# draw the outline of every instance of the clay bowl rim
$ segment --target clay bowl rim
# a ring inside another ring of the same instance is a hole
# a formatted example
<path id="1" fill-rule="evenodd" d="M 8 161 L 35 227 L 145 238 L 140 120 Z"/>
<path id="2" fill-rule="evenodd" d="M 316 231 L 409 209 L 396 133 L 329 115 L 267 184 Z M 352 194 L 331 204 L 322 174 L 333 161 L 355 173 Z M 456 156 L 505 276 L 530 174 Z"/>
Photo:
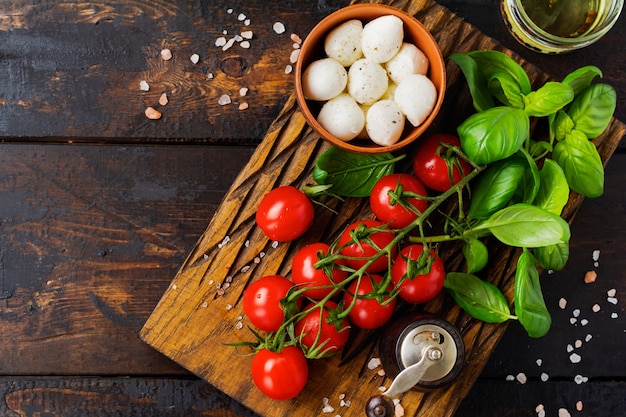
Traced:
<path id="1" fill-rule="evenodd" d="M 301 51 L 295 66 L 295 84 L 296 100 L 300 110 L 309 126 L 325 140 L 337 147 L 352 152 L 370 154 L 392 152 L 405 147 L 417 140 L 430 126 L 437 116 L 443 104 L 446 88 L 446 64 L 441 49 L 436 40 L 430 32 L 419 20 L 402 10 L 391 6 L 380 4 L 355 4 L 340 9 L 323 18 L 310 32 L 301 45 Z M 437 100 L 432 111 L 425 121 L 417 127 L 413 127 L 408 121 L 402 136 L 400 140 L 391 146 L 380 146 L 368 140 L 361 141 L 359 145 L 359 139 L 355 139 L 349 142 L 342 141 L 332 135 L 318 123 L 309 103 L 304 97 L 301 81 L 301 75 L 306 66 L 315 59 L 323 57 L 323 39 L 332 29 L 342 23 L 351 19 L 359 19 L 365 23 L 377 17 L 392 14 L 402 19 L 405 26 L 405 40 L 415 44 L 426 53 L 423 44 L 430 44 L 435 47 L 427 55 L 430 62 L 428 76 L 434 81 L 439 79 L 439 85 L 435 84 L 438 94 Z M 417 39 L 411 37 L 406 27 L 412 26 L 411 32 L 418 32 Z"/>

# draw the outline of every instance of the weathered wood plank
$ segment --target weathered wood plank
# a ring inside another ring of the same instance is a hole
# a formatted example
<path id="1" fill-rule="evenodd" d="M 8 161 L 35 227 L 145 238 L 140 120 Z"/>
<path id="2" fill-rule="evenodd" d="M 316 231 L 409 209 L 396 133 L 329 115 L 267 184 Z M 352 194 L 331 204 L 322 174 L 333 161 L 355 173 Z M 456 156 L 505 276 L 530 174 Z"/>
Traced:
<path id="1" fill-rule="evenodd" d="M 384 380 L 363 368 L 370 356 L 365 351 L 338 371 L 338 358 L 317 362 L 311 372 L 311 379 L 304 392 L 292 401 L 278 403 L 267 399 L 257 390 L 252 389 L 247 370 L 251 358 L 239 355 L 235 349 L 220 344 L 244 340 L 251 335 L 236 329 L 238 325 L 247 326 L 239 301 L 243 290 L 250 281 L 263 275 L 278 273 L 288 274 L 290 257 L 301 243 L 311 241 L 321 233 L 330 238 L 346 224 L 368 214 L 361 201 L 349 200 L 334 207 L 338 214 L 334 219 L 318 219 L 318 227 L 294 244 L 281 244 L 275 249 L 254 225 L 254 207 L 260 197 L 275 185 L 286 184 L 302 185 L 307 181 L 313 162 L 326 146 L 304 125 L 292 97 L 247 166 L 237 178 L 209 227 L 182 267 L 142 331 L 142 338 L 174 360 L 261 414 L 272 416 L 320 412 L 322 398 L 344 394 L 356 407 L 340 411 L 343 416 L 359 415 L 367 398 L 375 393 Z M 470 320 L 443 295 L 427 305 L 427 310 L 446 318 L 461 330 L 467 350 L 465 369 L 451 387 L 428 393 L 409 392 L 404 397 L 403 402 L 407 415 L 435 416 L 452 415 L 486 363 L 490 353 L 505 330 L 505 326 L 489 325 Z M 445 56 L 455 51 L 500 48 L 497 44 L 434 3 L 422 2 L 393 2 L 394 6 L 403 8 L 423 21 L 439 42 Z M 469 98 L 458 70 L 450 65 L 448 76 L 447 106 L 442 113 L 446 126 L 454 126 L 470 112 Z M 510 297 L 513 290 L 514 264 L 519 252 L 496 246 L 493 263 L 485 274 Z M 612 155 L 625 130 L 621 123 L 615 122 L 597 142 L 605 162 Z M 442 254 L 451 271 L 459 265 L 458 247 L 451 247 Z M 570 221 L 583 200 L 573 194 L 563 216 Z M 530 64 L 523 63 L 532 81 L 539 84 L 548 77 Z M 253 261 L 262 251 L 266 256 L 258 263 Z M 233 372 L 233 365 L 243 372 Z"/>
<path id="2" fill-rule="evenodd" d="M 235 176 L 250 155 L 252 148 L 204 147 L 116 147 L 16 144 L 0 144 L 0 270 L 0 372 L 11 375 L 80 374 L 147 374 L 169 372 L 186 373 L 140 341 L 137 333 L 206 224 Z"/>

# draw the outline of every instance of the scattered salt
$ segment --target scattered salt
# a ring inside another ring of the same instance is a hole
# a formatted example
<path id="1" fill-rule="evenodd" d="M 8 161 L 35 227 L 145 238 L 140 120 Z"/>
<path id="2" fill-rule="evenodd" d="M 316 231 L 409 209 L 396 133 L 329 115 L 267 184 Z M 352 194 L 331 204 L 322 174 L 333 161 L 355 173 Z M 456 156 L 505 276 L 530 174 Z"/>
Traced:
<path id="1" fill-rule="evenodd" d="M 585 274 L 584 278 L 584 282 L 587 283 L 592 283 L 596 281 L 597 277 L 597 272 L 595 271 L 587 271 Z"/>
<path id="2" fill-rule="evenodd" d="M 600 305 L 598 304 L 594 304 L 594 306 L 592 306 L 592 311 L 595 312 L 599 312 L 601 309 Z"/>
<path id="3" fill-rule="evenodd" d="M 246 96 L 249 90 L 249 89 L 245 87 L 241 87 L 243 88 L 240 88 L 239 93 L 241 97 Z"/>
<path id="4" fill-rule="evenodd" d="M 140 90 L 143 91 L 149 91 L 150 88 L 148 82 L 144 80 L 141 80 L 139 86 Z"/>
<path id="5" fill-rule="evenodd" d="M 246 273 L 250 268 L 250 266 L 248 265 L 246 265 L 242 267 L 241 270 L 242 273 Z"/>
<path id="6" fill-rule="evenodd" d="M 160 96 L 159 100 L 159 104 L 162 106 L 163 106 L 167 105 L 169 101 L 166 93 L 164 93 Z"/>
<path id="7" fill-rule="evenodd" d="M 515 380 L 515 377 L 512 375 L 507 375 L 505 379 L 506 381 L 511 382 Z"/>
<path id="8" fill-rule="evenodd" d="M 208 72 L 207 75 L 207 79 L 211 80 L 212 79 L 214 78 L 214 74 L 210 72 Z"/>
<path id="9" fill-rule="evenodd" d="M 218 100 L 218 104 L 223 106 L 231 103 L 231 98 L 227 94 L 223 94 Z"/>
<path id="10" fill-rule="evenodd" d="M 275 33 L 279 34 L 283 34 L 285 31 L 285 27 L 283 23 L 281 22 L 275 22 L 273 25 L 273 29 Z"/>
<path id="11" fill-rule="evenodd" d="M 244 49 L 249 49 L 251 45 L 249 41 L 242 41 L 240 44 L 240 46 Z"/>
<path id="12" fill-rule="evenodd" d="M 571 415 L 567 409 L 561 408 L 558 411 L 558 417 L 571 417 Z"/>
<path id="13" fill-rule="evenodd" d="M 252 39 L 253 37 L 253 32 L 249 30 L 245 31 L 242 31 L 240 34 L 242 38 L 247 39 Z"/>
<path id="14" fill-rule="evenodd" d="M 395 405 L 394 416 L 397 417 L 402 417 L 405 415 L 405 411 L 403 407 L 400 403 L 398 403 Z"/>
<path id="15" fill-rule="evenodd" d="M 546 382 L 549 380 L 549 375 L 546 373 L 542 373 L 540 377 L 541 379 L 541 381 Z"/>
<path id="16" fill-rule="evenodd" d="M 614 288 L 607 291 L 607 296 L 611 297 L 615 297 L 616 293 L 616 289 Z"/>
<path id="17" fill-rule="evenodd" d="M 589 342 L 592 338 L 593 336 L 591 334 L 587 334 L 585 338 L 585 342 Z"/>
<path id="18" fill-rule="evenodd" d="M 578 411 L 582 411 L 583 409 L 583 405 L 582 401 L 578 401 L 576 404 L 576 410 Z"/>
<path id="19" fill-rule="evenodd" d="M 573 314 L 574 317 L 579 317 L 580 313 L 580 309 L 574 309 L 572 314 Z"/>
<path id="20" fill-rule="evenodd" d="M 577 321 L 577 319 L 572 317 L 571 319 L 570 317 L 570 324 L 572 324 L 572 325 L 576 323 Z"/>
<path id="21" fill-rule="evenodd" d="M 580 363 L 582 358 L 581 357 L 581 356 L 576 353 L 572 353 L 569 358 L 572 363 Z"/>
<path id="22" fill-rule="evenodd" d="M 238 20 L 240 21 L 244 21 L 246 19 L 246 15 L 242 13 L 241 12 L 238 16 Z"/>
<path id="23" fill-rule="evenodd" d="M 581 383 L 585 383 L 588 381 L 588 377 L 585 377 L 579 374 L 574 377 L 574 382 L 578 385 L 583 384 Z"/>
<path id="24" fill-rule="evenodd" d="M 237 328 L 238 330 L 243 328 L 243 323 L 241 322 L 237 322 L 235 326 L 236 330 Z"/>
<path id="25" fill-rule="evenodd" d="M 293 70 L 293 69 L 292 65 L 287 65 L 285 68 L 285 74 L 290 74 Z"/>
<path id="26" fill-rule="evenodd" d="M 323 413 L 331 413 L 335 410 L 334 409 L 333 407 L 329 405 L 325 405 L 322 410 Z"/>
<path id="27" fill-rule="evenodd" d="M 613 319 L 617 319 L 618 317 L 618 313 L 614 312 L 611 314 L 611 318 Z"/>
<path id="28" fill-rule="evenodd" d="M 371 358 L 368 363 L 368 365 L 367 363 L 368 369 L 372 370 L 375 369 L 381 365 L 381 362 L 379 358 Z"/>
<path id="29" fill-rule="evenodd" d="M 574 347 L 570 344 L 568 344 L 567 347 L 567 352 L 570 353 L 574 350 Z"/>
<path id="30" fill-rule="evenodd" d="M 588 320 L 586 319 L 582 319 L 580 322 L 582 326 L 586 326 L 588 324 Z"/>
<path id="31" fill-rule="evenodd" d="M 234 38 L 230 38 L 222 47 L 222 50 L 225 51 L 232 47 L 234 45 L 235 41 L 235 39 Z"/>
<path id="32" fill-rule="evenodd" d="M 289 58 L 290 63 L 295 64 L 298 60 L 298 58 L 300 54 L 300 49 L 295 49 L 291 52 L 290 56 L 290 60 Z"/>
<path id="33" fill-rule="evenodd" d="M 190 59 L 193 64 L 197 64 L 199 62 L 199 58 L 200 58 L 198 54 L 192 54 L 190 58 Z"/>
<path id="34" fill-rule="evenodd" d="M 617 298 L 613 297 L 607 297 L 607 301 L 615 306 L 618 302 Z"/>
<path id="35" fill-rule="evenodd" d="M 172 59 L 172 53 L 170 49 L 164 48 L 166 49 L 161 50 L 160 54 L 163 60 L 167 61 Z"/>
<path id="36" fill-rule="evenodd" d="M 576 340 L 574 345 L 576 349 L 577 347 L 577 349 L 581 347 L 582 347 L 582 341 L 580 340 Z"/>
<path id="37" fill-rule="evenodd" d="M 227 42 L 225 37 L 218 37 L 215 42 L 215 46 L 220 47 L 222 47 L 227 44 L 225 43 Z"/>
<path id="38" fill-rule="evenodd" d="M 527 377 L 523 372 L 522 374 L 521 372 L 516 375 L 516 380 L 521 384 L 525 384 L 527 381 Z"/>
<path id="39" fill-rule="evenodd" d="M 592 257 L 593 261 L 598 261 L 599 259 L 600 254 L 600 250 L 594 250 L 592 253 Z"/>
<path id="40" fill-rule="evenodd" d="M 565 298 L 561 298 L 559 301 L 559 306 L 561 309 L 565 309 L 565 308 L 567 304 L 567 300 Z"/>
<path id="41" fill-rule="evenodd" d="M 536 360 L 537 366 L 541 366 L 542 364 L 542 359 L 538 359 Z"/>
<path id="42" fill-rule="evenodd" d="M 290 36 L 290 39 L 294 42 L 299 45 L 302 43 L 302 38 L 298 35 L 294 33 L 293 32 Z"/>

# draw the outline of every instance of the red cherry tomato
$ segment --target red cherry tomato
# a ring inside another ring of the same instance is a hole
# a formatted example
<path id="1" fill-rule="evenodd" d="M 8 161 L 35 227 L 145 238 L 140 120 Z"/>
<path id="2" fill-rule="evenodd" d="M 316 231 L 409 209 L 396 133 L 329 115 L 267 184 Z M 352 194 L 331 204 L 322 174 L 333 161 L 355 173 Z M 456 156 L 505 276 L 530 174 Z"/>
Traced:
<path id="1" fill-rule="evenodd" d="M 290 241 L 300 236 L 310 228 L 313 223 L 314 217 L 314 207 L 310 200 L 303 192 L 292 186 L 282 186 L 272 190 L 264 196 L 259 205 L 256 215 L 256 223 L 261 228 L 268 238 L 280 242 Z"/>
<path id="2" fill-rule="evenodd" d="M 400 289 L 399 296 L 406 301 L 413 303 L 424 303 L 429 301 L 436 297 L 443 287 L 445 278 L 445 273 L 443 261 L 433 249 L 430 253 L 430 259 L 424 251 L 424 246 L 417 244 L 413 244 L 407 246 L 402 249 L 396 258 L 392 266 L 391 271 L 392 282 Z"/>
<path id="3" fill-rule="evenodd" d="M 396 195 L 393 199 L 389 193 L 409 192 L 424 196 L 427 196 L 427 191 L 421 182 L 414 176 L 404 173 L 386 175 L 377 181 L 372 190 L 370 196 L 370 207 L 377 218 L 384 223 L 389 224 L 389 228 L 402 228 L 407 226 L 419 216 L 415 211 L 405 208 L 398 200 L 399 197 L 404 203 L 412 206 L 421 213 L 428 207 L 428 200 L 411 197 L 409 198 Z"/>
<path id="4" fill-rule="evenodd" d="M 372 329 L 377 328 L 385 324 L 392 316 L 396 303 L 396 299 L 389 300 L 388 296 L 381 301 L 389 301 L 382 305 L 377 298 L 367 298 L 373 293 L 374 289 L 373 282 L 378 283 L 382 281 L 383 277 L 379 275 L 365 275 L 359 280 L 353 281 L 344 294 L 343 300 L 346 309 L 348 309 L 356 295 L 357 299 L 353 307 L 348 314 L 349 321 L 356 326 L 363 329 Z M 390 284 L 386 291 L 391 291 L 392 287 Z"/>
<path id="5" fill-rule="evenodd" d="M 329 301 L 324 304 L 322 310 L 316 308 L 307 313 L 301 320 L 296 323 L 295 332 L 302 345 L 306 346 L 310 350 L 319 348 L 320 352 L 325 356 L 333 354 L 345 346 L 348 340 L 350 332 L 350 322 L 346 319 L 339 319 L 333 316 L 333 312 L 336 311 L 337 305 L 335 302 Z M 337 322 L 332 322 L 334 318 Z"/>
<path id="6" fill-rule="evenodd" d="M 261 278 L 250 284 L 243 294 L 243 308 L 246 315 L 254 326 L 266 332 L 274 332 L 278 330 L 284 321 L 285 315 L 281 301 L 286 296 L 294 284 L 288 279 L 279 275 L 269 275 Z"/>
<path id="7" fill-rule="evenodd" d="M 331 285 L 342 281 L 347 278 L 348 272 L 329 265 L 320 269 L 315 269 L 315 264 L 319 261 L 320 257 L 327 255 L 329 250 L 329 245 L 324 243 L 312 243 L 301 248 L 294 256 L 292 262 L 292 281 L 297 285 L 301 287 L 313 287 L 330 286 L 327 288 L 314 288 L 307 290 L 303 293 L 305 296 L 315 300 L 319 300 L 327 296 L 332 290 Z M 338 260 L 337 264 L 345 265 L 344 260 Z"/>
<path id="8" fill-rule="evenodd" d="M 281 352 L 275 352 L 265 349 L 258 351 L 253 358 L 251 370 L 253 380 L 256 386 L 267 396 L 276 400 L 287 400 L 295 397 L 302 391 L 308 380 L 308 363 L 301 349 L 294 346 L 289 346 L 284 348 Z"/>
<path id="9" fill-rule="evenodd" d="M 380 252 L 378 250 L 385 247 L 396 237 L 391 231 L 376 231 L 368 235 L 363 235 L 359 230 L 378 227 L 383 228 L 384 224 L 382 222 L 374 220 L 365 220 L 353 223 L 346 228 L 339 237 L 338 244 L 341 249 L 340 253 L 345 256 L 363 259 L 346 259 L 347 265 L 355 269 L 358 269 L 365 265 L 369 258 Z M 388 266 L 388 256 L 382 255 L 367 268 L 367 272 L 374 273 L 386 270 Z M 354 243 L 351 234 L 353 231 L 357 233 L 356 240 Z M 392 249 L 391 256 L 395 257 L 395 248 Z"/>
<path id="10" fill-rule="evenodd" d="M 461 143 L 457 136 L 450 134 L 441 133 L 427 137 L 420 142 L 413 160 L 413 169 L 415 174 L 426 187 L 439 192 L 447 191 L 453 185 L 459 182 L 463 176 L 470 173 L 472 169 L 471 165 L 464 160 L 455 158 L 462 169 L 463 175 L 457 164 L 444 157 L 446 150 L 442 143 L 460 147 Z M 451 182 L 449 166 L 453 166 Z"/>

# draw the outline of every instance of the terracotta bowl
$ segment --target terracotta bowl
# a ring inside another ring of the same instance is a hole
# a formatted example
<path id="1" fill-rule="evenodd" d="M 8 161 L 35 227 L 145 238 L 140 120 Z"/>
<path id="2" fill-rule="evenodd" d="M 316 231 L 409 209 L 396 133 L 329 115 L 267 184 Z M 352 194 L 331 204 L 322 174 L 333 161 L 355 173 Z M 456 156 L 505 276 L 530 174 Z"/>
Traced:
<path id="1" fill-rule="evenodd" d="M 380 4 L 356 4 L 341 9 L 331 14 L 318 23 L 312 30 L 303 42 L 298 60 L 296 64 L 295 79 L 296 98 L 300 109 L 310 127 L 316 131 L 321 137 L 337 147 L 350 151 L 360 153 L 378 153 L 389 152 L 400 149 L 415 141 L 429 126 L 435 118 L 441 107 L 446 87 L 446 73 L 445 62 L 438 44 L 429 31 L 416 19 L 403 11 L 393 7 Z M 434 108 L 425 121 L 416 127 L 406 121 L 404 130 L 401 137 L 395 144 L 388 146 L 378 145 L 368 139 L 360 139 L 356 138 L 348 142 L 339 139 L 330 134 L 316 119 L 318 113 L 323 103 L 304 99 L 301 75 L 310 63 L 326 56 L 323 46 L 326 35 L 334 28 L 346 21 L 353 19 L 358 19 L 365 23 L 383 15 L 394 15 L 402 19 L 404 25 L 405 41 L 416 45 L 429 59 L 429 70 L 427 75 L 435 85 L 438 95 Z"/>

